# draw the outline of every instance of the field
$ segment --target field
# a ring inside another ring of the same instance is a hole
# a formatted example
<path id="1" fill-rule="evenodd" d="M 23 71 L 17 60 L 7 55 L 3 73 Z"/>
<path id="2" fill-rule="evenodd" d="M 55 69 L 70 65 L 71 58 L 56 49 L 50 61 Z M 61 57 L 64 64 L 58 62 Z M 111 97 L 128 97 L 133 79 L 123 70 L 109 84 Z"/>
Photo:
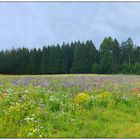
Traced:
<path id="1" fill-rule="evenodd" d="M 135 75 L 84 75 L 46 75 L 28 76 L 24 76 L 0 75 L 0 137 L 3 138 L 140 138 L 140 80 L 140 76 Z"/>

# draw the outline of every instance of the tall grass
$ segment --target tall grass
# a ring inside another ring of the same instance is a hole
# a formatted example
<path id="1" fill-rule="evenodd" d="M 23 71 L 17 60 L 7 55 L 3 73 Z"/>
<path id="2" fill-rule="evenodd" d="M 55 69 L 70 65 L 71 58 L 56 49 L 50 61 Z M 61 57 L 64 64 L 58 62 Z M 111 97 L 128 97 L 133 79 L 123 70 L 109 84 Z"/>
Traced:
<path id="1" fill-rule="evenodd" d="M 58 81 L 54 78 L 51 85 L 46 87 L 38 85 L 35 87 L 31 80 L 27 86 L 23 83 L 18 84 L 12 82 L 12 77 L 1 76 L 0 83 L 1 81 L 0 88 L 0 137 L 3 138 L 136 138 L 140 137 L 140 118 L 139 120 L 140 112 L 140 104 L 139 87 L 139 83 L 135 83 L 127 86 L 124 85 L 124 89 L 122 90 L 120 89 L 118 83 L 114 84 L 114 86 L 110 92 L 109 84 L 99 89 L 95 89 L 85 90 L 81 91 L 78 87 L 68 85 L 68 87 L 58 86 L 59 85 Z"/>

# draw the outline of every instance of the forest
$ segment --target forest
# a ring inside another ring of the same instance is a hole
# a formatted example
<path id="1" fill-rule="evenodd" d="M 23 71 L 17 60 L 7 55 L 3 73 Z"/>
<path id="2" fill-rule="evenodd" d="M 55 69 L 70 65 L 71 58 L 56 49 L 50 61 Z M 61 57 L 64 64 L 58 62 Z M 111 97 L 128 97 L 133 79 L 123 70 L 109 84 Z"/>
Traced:
<path id="1" fill-rule="evenodd" d="M 105 37 L 98 49 L 95 46 L 91 39 L 85 42 L 80 42 L 80 41 L 68 43 L 63 43 L 62 45 L 56 44 L 58 45 L 53 45 L 43 46 L 42 48 L 36 49 L 37 48 L 29 49 L 24 47 L 15 49 L 8 50 L 4 50 L 0 51 L 0 74 L 65 74 L 74 73 L 72 74 L 81 73 L 86 73 L 109 74 L 140 74 L 140 46 L 133 45 L 133 41 L 130 37 L 125 41 L 121 43 L 118 42 L 117 39 L 113 39 L 110 37 Z"/>

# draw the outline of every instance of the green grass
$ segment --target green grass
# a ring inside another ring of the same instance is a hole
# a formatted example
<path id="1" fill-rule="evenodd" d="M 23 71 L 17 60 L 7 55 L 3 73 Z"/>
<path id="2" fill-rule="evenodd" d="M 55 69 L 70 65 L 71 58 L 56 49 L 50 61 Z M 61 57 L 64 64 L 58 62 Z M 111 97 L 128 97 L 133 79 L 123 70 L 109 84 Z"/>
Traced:
<path id="1" fill-rule="evenodd" d="M 120 94 L 120 89 L 115 84 L 112 91 L 107 91 L 107 88 L 95 89 L 83 91 L 88 97 L 83 95 L 76 99 L 81 91 L 75 87 L 66 88 L 57 85 L 60 81 L 54 76 L 47 76 L 52 78 L 52 83 L 49 87 L 33 86 L 31 82 L 27 87 L 21 84 L 15 86 L 10 79 L 17 77 L 23 78 L 26 76 L 0 76 L 0 137 L 3 138 L 140 138 L 140 118 L 139 120 L 140 113 L 140 99 L 138 95 L 140 91 L 136 92 L 128 89 L 129 85 L 124 87 L 126 92 Z M 135 83 L 131 88 L 139 88 L 139 85 Z M 72 75 L 67 75 L 70 77 Z M 67 76 L 62 76 L 65 78 Z"/>

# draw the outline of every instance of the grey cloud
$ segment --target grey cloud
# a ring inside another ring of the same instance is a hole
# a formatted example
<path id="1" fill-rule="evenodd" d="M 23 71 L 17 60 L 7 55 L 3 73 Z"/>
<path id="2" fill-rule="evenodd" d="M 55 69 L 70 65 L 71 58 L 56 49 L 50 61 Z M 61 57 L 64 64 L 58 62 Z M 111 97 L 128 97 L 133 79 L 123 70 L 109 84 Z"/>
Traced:
<path id="1" fill-rule="evenodd" d="M 45 2 L 41 3 L 37 2 L 27 2 L 29 3 L 23 2 L 20 3 L 16 2 L 6 3 L 2 2 L 0 5 L 0 40 L 1 44 L 0 45 L 0 49 L 10 48 L 14 45 L 15 47 L 24 46 L 31 48 L 35 46 L 37 47 L 41 47 L 46 44 L 52 44 L 63 43 L 63 41 L 68 42 L 78 40 L 85 41 L 88 39 L 92 39 L 96 46 L 99 47 L 100 44 L 105 36 L 112 36 L 113 38 L 117 38 L 120 42 L 130 36 L 136 44 L 140 44 L 139 34 L 140 28 L 140 2 Z"/>

